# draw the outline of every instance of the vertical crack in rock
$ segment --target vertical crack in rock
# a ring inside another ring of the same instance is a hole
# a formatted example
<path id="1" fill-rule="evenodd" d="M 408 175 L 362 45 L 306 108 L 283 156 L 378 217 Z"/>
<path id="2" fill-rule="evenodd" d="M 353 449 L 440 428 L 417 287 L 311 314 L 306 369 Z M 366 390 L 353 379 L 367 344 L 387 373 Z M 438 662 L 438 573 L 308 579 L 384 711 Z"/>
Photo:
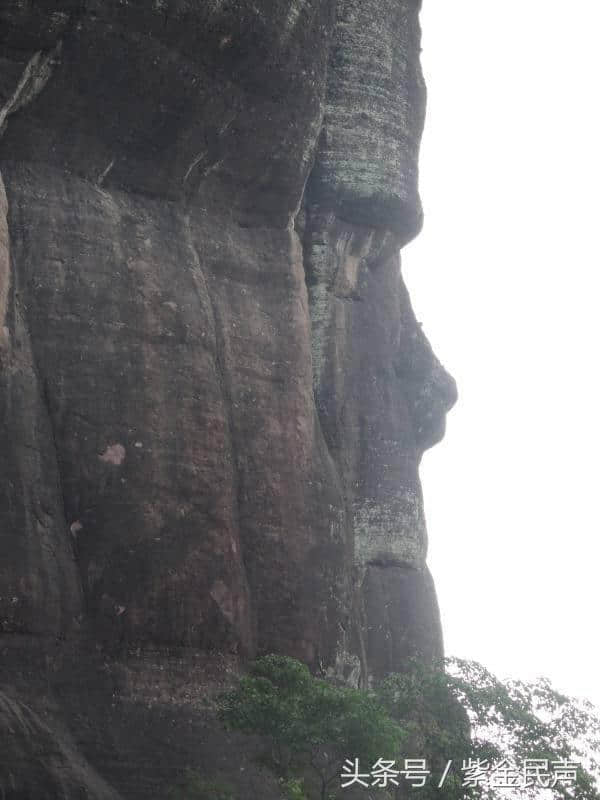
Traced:
<path id="1" fill-rule="evenodd" d="M 10 256 L 8 222 L 8 203 L 3 180 L 0 172 L 0 365 L 8 350 L 10 333 L 7 323 L 7 314 L 9 291 L 11 281 L 10 266 Z"/>
<path id="2" fill-rule="evenodd" d="M 65 541 L 70 559 L 76 565 L 76 551 L 74 546 L 73 525 L 68 526 L 68 507 L 67 496 L 64 487 L 59 457 L 60 453 L 56 432 L 55 421 L 53 413 L 47 380 L 42 377 L 36 362 L 35 354 L 32 348 L 31 355 L 33 369 L 40 391 L 42 407 L 46 417 L 50 436 L 50 445 L 55 468 L 57 488 L 57 498 L 61 513 L 59 525 L 63 528 Z M 78 597 L 78 601 L 82 612 L 85 597 L 80 572 L 77 568 L 76 574 L 77 578 L 76 592 Z M 61 630 L 69 633 L 69 628 L 73 628 L 74 623 L 79 624 L 79 614 L 74 618 L 67 618 L 62 621 Z M 69 604 L 63 601 L 61 605 L 62 610 L 66 608 Z"/>

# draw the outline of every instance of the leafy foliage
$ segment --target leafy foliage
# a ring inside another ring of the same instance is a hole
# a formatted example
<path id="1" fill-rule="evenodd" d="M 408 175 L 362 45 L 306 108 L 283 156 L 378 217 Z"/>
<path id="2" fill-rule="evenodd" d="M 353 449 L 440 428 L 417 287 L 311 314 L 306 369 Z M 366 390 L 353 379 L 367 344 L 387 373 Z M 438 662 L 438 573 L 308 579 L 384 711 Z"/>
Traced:
<path id="1" fill-rule="evenodd" d="M 171 789 L 168 794 L 168 800 L 235 800 L 235 797 L 230 787 L 219 782 L 205 780 L 200 774 L 193 770 L 187 770 L 182 780 Z"/>
<path id="2" fill-rule="evenodd" d="M 388 753 L 391 759 L 398 751 L 403 738 L 403 729 L 389 715 L 375 695 L 346 687 L 340 687 L 312 677 L 306 666 L 290 658 L 271 655 L 257 660 L 251 665 L 250 674 L 241 679 L 239 687 L 221 698 L 221 718 L 230 726 L 239 730 L 264 736 L 271 742 L 271 762 L 286 777 L 292 769 L 308 763 L 319 779 L 321 797 L 325 800 L 330 787 L 339 780 L 341 766 L 349 754 L 372 763 Z"/>
<path id="3" fill-rule="evenodd" d="M 303 782 L 300 778 L 293 778 L 282 779 L 282 788 L 285 794 L 286 800 L 308 800 L 304 790 Z"/>
<path id="4" fill-rule="evenodd" d="M 600 800 L 594 776 L 599 771 L 600 737 L 600 718 L 590 703 L 570 698 L 556 691 L 546 678 L 534 682 L 514 681 L 502 682 L 479 663 L 458 659 L 448 659 L 443 662 L 426 665 L 415 660 L 409 664 L 407 672 L 390 676 L 379 688 L 379 696 L 386 707 L 409 731 L 412 746 L 416 741 L 429 759 L 437 768 L 451 758 L 457 763 L 471 759 L 496 764 L 505 759 L 513 764 L 522 765 L 526 759 L 543 759 L 550 763 L 568 759 L 582 764 L 577 773 L 577 784 L 571 787 L 558 783 L 550 791 L 554 796 L 579 800 Z M 449 774 L 449 781 L 438 795 L 450 798 L 473 794 L 462 787 L 462 777 Z M 532 786 L 520 790 L 521 794 L 538 795 L 541 788 Z M 481 788 L 478 793 L 493 798 L 494 790 Z M 421 798 L 428 793 L 421 790 Z"/>
<path id="5" fill-rule="evenodd" d="M 265 737 L 270 746 L 269 763 L 282 778 L 282 787 L 289 800 L 318 796 L 323 800 L 344 795 L 340 788 L 341 767 L 348 757 L 372 766 L 380 759 L 426 758 L 433 777 L 441 776 L 450 758 L 454 765 L 440 790 L 435 779 L 417 789 L 402 781 L 396 795 L 404 798 L 418 795 L 419 800 L 463 800 L 471 797 L 508 798 L 516 796 L 487 786 L 463 787 L 462 761 L 477 760 L 495 765 L 504 760 L 521 767 L 526 759 L 543 759 L 550 764 L 568 759 L 580 763 L 574 787 L 559 782 L 541 795 L 559 800 L 600 800 L 594 774 L 598 772 L 600 753 L 600 719 L 591 704 L 564 696 L 543 679 L 530 683 L 519 681 L 502 682 L 477 662 L 454 659 L 436 663 L 409 662 L 404 673 L 391 675 L 371 692 L 337 686 L 312 676 L 306 666 L 288 657 L 271 655 L 255 661 L 236 689 L 220 697 L 220 716 L 230 727 Z M 316 796 L 312 784 L 297 779 L 309 766 L 319 782 Z M 539 785 L 517 790 L 521 797 L 541 794 Z M 388 789 L 376 788 L 377 797 L 389 796 Z"/>
<path id="6" fill-rule="evenodd" d="M 594 776 L 600 768 L 600 718 L 591 703 L 566 696 L 555 690 L 547 679 L 541 678 L 533 682 L 514 680 L 502 682 L 477 662 L 449 658 L 447 668 L 451 690 L 467 711 L 472 725 L 472 750 L 490 758 L 508 758 L 518 763 L 528 759 L 547 759 L 551 762 L 569 759 L 581 762 L 585 766 L 578 770 L 577 784 L 572 788 L 558 784 L 552 790 L 558 797 L 573 797 L 579 800 L 596 800 L 600 797 Z M 533 788 L 528 792 L 532 795 L 540 791 Z"/>
<path id="7" fill-rule="evenodd" d="M 376 688 L 379 698 L 392 717 L 400 721 L 408 734 L 402 757 L 425 758 L 432 775 L 441 776 L 449 759 L 458 760 L 472 756 L 471 731 L 468 716 L 452 689 L 449 677 L 446 673 L 441 662 L 433 665 L 412 658 L 407 664 L 407 672 L 391 674 Z M 461 772 L 450 771 L 442 787 L 438 790 L 437 783 L 429 783 L 420 788 L 405 787 L 405 794 L 418 796 L 422 800 L 435 796 L 441 800 L 452 800 L 465 796 Z"/>

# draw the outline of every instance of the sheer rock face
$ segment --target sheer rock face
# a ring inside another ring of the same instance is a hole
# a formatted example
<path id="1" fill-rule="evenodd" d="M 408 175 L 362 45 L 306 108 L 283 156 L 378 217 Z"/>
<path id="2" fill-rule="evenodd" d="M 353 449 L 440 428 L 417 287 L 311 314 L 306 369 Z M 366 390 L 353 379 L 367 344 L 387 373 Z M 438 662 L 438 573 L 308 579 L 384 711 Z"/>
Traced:
<path id="1" fill-rule="evenodd" d="M 72 655 L 83 640 L 112 660 L 172 648 L 246 656 L 274 651 L 300 657 L 313 667 L 363 682 L 400 668 L 409 654 L 438 655 L 442 646 L 435 592 L 425 562 L 427 545 L 418 467 L 423 450 L 439 440 L 456 391 L 417 324 L 400 273 L 399 250 L 421 227 L 416 167 L 424 104 L 417 0 L 270 0 L 31 2 L 12 0 L 0 8 L 0 472 L 0 627 L 5 639 L 42 652 L 65 640 Z"/>
<path id="2" fill-rule="evenodd" d="M 9 765 L 8 772 L 1 785 L 5 797 L 35 798 L 40 797 L 84 797 L 90 800 L 118 800 L 118 796 L 80 755 L 66 736 L 59 738 L 32 709 L 25 704 L 0 692 L 0 735 L 3 746 L 2 759 Z M 36 758 L 32 758 L 32 740 L 36 743 Z"/>

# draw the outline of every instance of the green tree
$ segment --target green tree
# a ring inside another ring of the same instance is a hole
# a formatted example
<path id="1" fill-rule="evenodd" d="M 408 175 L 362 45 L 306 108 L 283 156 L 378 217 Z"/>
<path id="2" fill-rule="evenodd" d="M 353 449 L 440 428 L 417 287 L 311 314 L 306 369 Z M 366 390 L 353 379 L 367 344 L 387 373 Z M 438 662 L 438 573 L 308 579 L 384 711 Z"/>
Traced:
<path id="1" fill-rule="evenodd" d="M 318 779 L 320 799 L 327 800 L 329 792 L 339 789 L 341 768 L 346 758 L 357 758 L 371 764 L 381 757 L 394 759 L 405 736 L 401 726 L 390 717 L 379 700 L 371 693 L 338 686 L 313 677 L 306 666 L 291 658 L 271 655 L 259 659 L 250 666 L 249 674 L 242 678 L 238 687 L 222 696 L 220 702 L 220 717 L 232 728 L 266 737 L 270 744 L 270 761 L 281 775 L 289 778 L 291 770 L 309 766 Z"/>
<path id="2" fill-rule="evenodd" d="M 530 683 L 517 680 L 502 682 L 478 662 L 449 658 L 443 662 L 427 664 L 414 660 L 408 664 L 406 673 L 392 675 L 378 687 L 379 697 L 392 716 L 401 722 L 408 731 L 412 747 L 417 744 L 438 769 L 450 759 L 460 766 L 462 761 L 478 759 L 491 765 L 504 759 L 520 767 L 528 759 L 540 759 L 550 764 L 568 759 L 580 763 L 575 786 L 569 786 L 559 782 L 549 790 L 554 797 L 578 800 L 599 800 L 600 796 L 595 778 L 600 768 L 600 719 L 597 711 L 588 701 L 580 701 L 557 692 L 545 678 Z M 440 796 L 457 798 L 476 793 L 462 787 L 462 774 L 452 773 Z M 521 795 L 538 796 L 540 788 L 534 785 L 519 790 Z M 483 788 L 478 793 L 492 798 L 497 792 Z"/>
<path id="3" fill-rule="evenodd" d="M 314 678 L 304 664 L 283 656 L 267 656 L 254 662 L 236 689 L 220 697 L 220 716 L 231 728 L 264 736 L 269 743 L 269 763 L 283 779 L 287 797 L 303 800 L 304 795 L 326 798 L 351 795 L 341 790 L 340 773 L 345 760 L 358 758 L 365 772 L 380 759 L 401 762 L 406 758 L 426 759 L 432 777 L 424 787 L 414 787 L 400 777 L 396 797 L 444 800 L 511 798 L 510 794 L 484 787 L 463 786 L 462 761 L 478 761 L 493 767 L 504 760 L 522 769 L 525 759 L 548 761 L 547 774 L 552 775 L 554 763 L 569 760 L 580 763 L 574 786 L 559 781 L 546 792 L 558 800 L 600 800 L 595 776 L 598 772 L 600 753 L 600 718 L 591 704 L 568 697 L 556 691 L 547 680 L 502 682 L 477 662 L 452 659 L 435 663 L 408 661 L 405 673 L 391 675 L 371 691 L 360 691 Z M 541 787 L 535 784 L 518 790 L 519 797 L 539 795 Z M 312 783 L 296 780 L 310 768 L 317 779 L 318 790 Z M 453 765 L 441 789 L 436 785 L 450 759 Z M 369 796 L 390 797 L 390 789 L 372 788 Z"/>

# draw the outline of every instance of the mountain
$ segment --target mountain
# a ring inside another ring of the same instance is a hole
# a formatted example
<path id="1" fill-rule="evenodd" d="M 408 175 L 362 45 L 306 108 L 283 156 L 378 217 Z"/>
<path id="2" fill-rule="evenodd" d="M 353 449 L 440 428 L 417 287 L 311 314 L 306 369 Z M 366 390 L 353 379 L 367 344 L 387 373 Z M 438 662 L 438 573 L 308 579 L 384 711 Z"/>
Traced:
<path id="1" fill-rule="evenodd" d="M 445 415 L 456 399 L 455 383 L 436 359 L 412 311 L 400 269 L 400 250 L 422 226 L 416 167 L 426 98 L 420 66 L 419 4 L 413 0 L 58 0 L 4 0 L 0 15 L 0 727 L 8 742 L 0 755 L 0 787 L 9 798 L 159 798 L 175 772 L 194 761 L 213 765 L 229 747 L 248 761 L 246 750 L 209 721 L 210 693 L 256 654 L 275 652 L 298 657 L 314 670 L 360 686 L 399 669 L 415 652 L 432 659 L 443 651 L 434 585 L 426 565 L 427 540 L 418 468 L 423 451 L 443 437 Z M 271 796 L 249 760 L 246 775 L 262 787 L 260 797 Z"/>

